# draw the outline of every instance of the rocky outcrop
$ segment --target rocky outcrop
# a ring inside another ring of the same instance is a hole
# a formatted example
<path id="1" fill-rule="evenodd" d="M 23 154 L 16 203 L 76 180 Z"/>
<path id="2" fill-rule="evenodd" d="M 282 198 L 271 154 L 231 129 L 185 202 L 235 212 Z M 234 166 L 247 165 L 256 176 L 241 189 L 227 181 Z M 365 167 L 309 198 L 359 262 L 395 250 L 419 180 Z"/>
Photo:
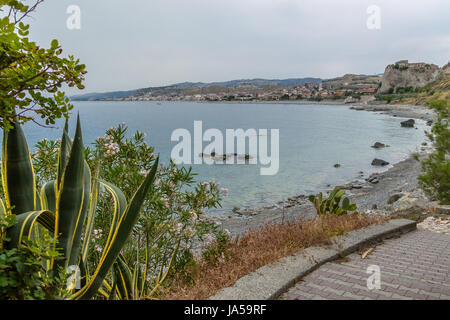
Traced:
<path id="1" fill-rule="evenodd" d="M 413 188 L 410 192 L 400 193 L 398 195 L 402 196 L 397 198 L 397 194 L 392 194 L 390 200 L 396 200 L 391 202 L 393 212 L 401 212 L 402 215 L 413 214 L 423 214 L 427 213 L 432 205 L 422 190 L 418 188 Z"/>
<path id="2" fill-rule="evenodd" d="M 358 103 L 360 100 L 354 97 L 350 96 L 348 97 L 344 100 L 345 105 L 346 104 L 355 103 Z"/>
<path id="3" fill-rule="evenodd" d="M 385 93 L 394 92 L 398 88 L 406 88 L 410 87 L 415 88 L 422 87 L 439 79 L 444 72 L 444 68 L 440 69 L 438 65 L 423 63 L 409 63 L 408 60 L 403 60 L 390 65 L 386 67 L 378 93 Z"/>
<path id="4" fill-rule="evenodd" d="M 450 205 L 440 205 L 435 208 L 435 213 L 437 214 L 446 215 L 450 215 Z"/>
<path id="5" fill-rule="evenodd" d="M 401 122 L 401 127 L 414 127 L 415 121 L 414 119 L 411 119 Z"/>

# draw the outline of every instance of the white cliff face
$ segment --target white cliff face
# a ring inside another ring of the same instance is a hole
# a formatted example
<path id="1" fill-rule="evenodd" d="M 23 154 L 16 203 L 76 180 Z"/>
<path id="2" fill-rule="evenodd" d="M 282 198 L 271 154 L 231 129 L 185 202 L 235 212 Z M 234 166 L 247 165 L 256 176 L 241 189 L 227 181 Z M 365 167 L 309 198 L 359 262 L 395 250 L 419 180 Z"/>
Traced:
<path id="1" fill-rule="evenodd" d="M 394 89 L 401 87 L 411 87 L 415 88 L 424 86 L 439 79 L 444 71 L 437 66 L 438 65 L 423 63 L 409 63 L 405 60 L 387 66 L 382 79 L 382 84 L 378 92 L 381 93 L 388 93 L 390 89 L 396 90 Z"/>

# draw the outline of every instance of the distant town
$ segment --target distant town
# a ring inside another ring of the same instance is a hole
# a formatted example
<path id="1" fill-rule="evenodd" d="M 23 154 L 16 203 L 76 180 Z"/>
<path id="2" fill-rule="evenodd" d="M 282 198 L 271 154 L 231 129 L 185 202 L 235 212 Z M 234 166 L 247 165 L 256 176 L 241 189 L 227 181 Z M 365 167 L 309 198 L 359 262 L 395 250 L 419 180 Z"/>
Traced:
<path id="1" fill-rule="evenodd" d="M 325 80 L 318 78 L 304 78 L 279 80 L 253 79 L 211 83 L 193 83 L 189 82 L 159 87 L 151 87 L 128 91 L 121 91 L 102 93 L 93 93 L 70 97 L 75 101 L 189 101 L 222 102 L 226 101 L 249 102 L 276 101 L 337 101 L 345 103 L 367 103 L 377 100 L 388 103 L 392 101 L 413 103 L 419 97 L 420 103 L 430 94 L 435 94 L 448 86 L 448 64 L 440 68 L 436 65 L 425 63 L 411 63 L 407 60 L 402 60 L 387 66 L 383 74 L 373 75 L 363 75 L 347 74 L 341 77 Z M 436 89 L 432 86 L 434 82 Z"/>
<path id="2" fill-rule="evenodd" d="M 209 85 L 201 87 L 188 87 L 180 88 L 174 87 L 163 94 L 159 88 L 138 91 L 133 95 L 128 97 L 104 99 L 108 100 L 147 101 L 272 101 L 295 100 L 307 100 L 318 101 L 332 99 L 345 99 L 350 100 L 359 99 L 361 95 L 373 95 L 377 90 L 381 82 L 381 77 L 377 76 L 353 75 L 347 75 L 343 77 L 327 81 L 318 82 L 307 82 L 302 85 L 298 85 L 288 86 L 280 84 L 271 84 L 257 85 L 250 82 L 241 82 L 234 86 L 229 86 Z"/>

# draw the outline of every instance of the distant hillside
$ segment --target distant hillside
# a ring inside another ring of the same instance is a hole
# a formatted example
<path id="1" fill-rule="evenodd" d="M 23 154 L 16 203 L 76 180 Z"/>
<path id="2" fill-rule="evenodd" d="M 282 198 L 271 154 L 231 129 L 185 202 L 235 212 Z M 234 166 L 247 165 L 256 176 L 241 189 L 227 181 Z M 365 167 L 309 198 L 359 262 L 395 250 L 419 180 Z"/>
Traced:
<path id="1" fill-rule="evenodd" d="M 301 78 L 279 79 L 244 79 L 221 82 L 204 83 L 200 82 L 195 83 L 189 82 L 182 83 L 173 85 L 168 87 L 194 87 L 217 86 L 232 87 L 242 85 L 251 85 L 255 86 L 274 85 L 288 86 L 303 85 L 306 83 L 320 83 L 323 79 L 317 78 L 307 77 L 309 78 Z"/>
<path id="2" fill-rule="evenodd" d="M 155 92 L 162 95 L 185 93 L 193 93 L 204 92 L 213 93 L 219 91 L 223 91 L 224 88 L 230 88 L 244 86 L 264 87 L 265 86 L 290 86 L 303 85 L 306 83 L 318 83 L 322 82 L 322 79 L 309 77 L 307 78 L 277 79 L 244 79 L 221 82 L 204 83 L 202 82 L 187 82 L 175 84 L 167 86 L 143 88 L 129 91 L 123 91 L 85 94 L 72 96 L 71 99 L 75 101 L 92 100 L 106 100 L 120 98 L 125 98 L 133 96 L 141 96 L 146 94 L 149 92 Z"/>
<path id="3" fill-rule="evenodd" d="M 109 99 L 118 98 L 122 98 L 134 95 L 137 91 L 138 90 L 131 90 L 129 91 L 117 91 L 113 92 L 95 93 L 91 93 L 79 95 L 75 95 L 71 97 L 71 100 L 78 101 L 98 100 Z"/>

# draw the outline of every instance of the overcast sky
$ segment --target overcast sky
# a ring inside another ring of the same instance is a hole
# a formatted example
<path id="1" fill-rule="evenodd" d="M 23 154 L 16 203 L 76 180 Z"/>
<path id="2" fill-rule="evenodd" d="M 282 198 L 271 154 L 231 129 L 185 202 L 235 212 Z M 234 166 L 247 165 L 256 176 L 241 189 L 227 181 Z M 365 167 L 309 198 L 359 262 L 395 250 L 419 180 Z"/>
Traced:
<path id="1" fill-rule="evenodd" d="M 383 72 L 386 65 L 402 59 L 407 59 L 413 62 L 422 61 L 442 66 L 450 60 L 450 0 L 444 0 L 277 0 L 46 0 L 28 22 L 32 25 L 31 38 L 46 47 L 54 37 L 59 40 L 66 54 L 73 54 L 86 64 L 88 71 L 84 93 L 131 89 L 164 85 L 187 81 L 211 82 L 245 78 L 278 78 L 311 77 L 331 78 L 347 73 L 374 74 Z M 66 12 L 68 5 L 78 5 L 81 10 L 81 30 L 69 30 L 65 24 L 69 16 Z M 368 30 L 366 23 L 369 16 L 366 11 L 370 5 L 377 5 L 381 10 L 381 30 Z"/>

